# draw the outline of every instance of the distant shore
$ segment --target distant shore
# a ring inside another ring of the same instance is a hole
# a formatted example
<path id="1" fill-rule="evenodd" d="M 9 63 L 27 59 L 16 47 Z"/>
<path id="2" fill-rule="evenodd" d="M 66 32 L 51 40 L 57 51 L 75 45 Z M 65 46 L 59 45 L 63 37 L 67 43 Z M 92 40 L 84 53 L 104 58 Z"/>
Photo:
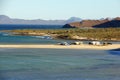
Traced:
<path id="1" fill-rule="evenodd" d="M 120 48 L 120 44 L 116 44 L 104 46 L 100 46 L 88 45 L 71 45 L 67 46 L 63 45 L 51 45 L 53 44 L 49 45 L 40 45 L 32 44 L 26 45 L 22 44 L 24 45 L 10 44 L 6 45 L 8 44 L 4 45 L 0 45 L 0 48 L 43 48 L 56 49 L 90 49 L 103 50 L 107 50 Z"/>

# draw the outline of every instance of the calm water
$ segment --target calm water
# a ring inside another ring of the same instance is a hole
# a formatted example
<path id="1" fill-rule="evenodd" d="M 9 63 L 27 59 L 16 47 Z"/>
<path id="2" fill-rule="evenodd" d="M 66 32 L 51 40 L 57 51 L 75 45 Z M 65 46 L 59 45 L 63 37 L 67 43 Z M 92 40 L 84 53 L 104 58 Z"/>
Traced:
<path id="1" fill-rule="evenodd" d="M 118 55 L 110 54 L 110 51 L 96 50 L 78 50 L 60 49 L 7 49 L 4 48 L 0 49 L 0 80 L 120 80 L 120 55 Z"/>
<path id="2" fill-rule="evenodd" d="M 0 25 L 0 30 L 9 30 L 22 29 L 58 29 L 62 28 L 62 25 Z"/>

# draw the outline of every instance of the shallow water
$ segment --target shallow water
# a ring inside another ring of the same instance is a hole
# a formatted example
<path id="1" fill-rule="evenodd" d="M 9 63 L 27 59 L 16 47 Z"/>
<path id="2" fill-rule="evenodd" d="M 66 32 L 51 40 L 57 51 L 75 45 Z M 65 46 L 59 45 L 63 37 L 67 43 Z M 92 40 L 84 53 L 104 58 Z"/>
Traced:
<path id="1" fill-rule="evenodd" d="M 66 42 L 70 43 L 76 41 L 74 40 L 62 40 L 48 39 L 42 39 L 38 37 L 32 36 L 25 36 L 13 35 L 6 33 L 1 32 L 0 35 L 0 44 L 56 44 L 62 42 Z M 88 41 L 83 41 L 86 43 L 88 43 Z"/>
<path id="2" fill-rule="evenodd" d="M 111 54 L 110 51 L 96 50 L 81 50 L 63 49 L 13 49 L 11 48 L 7 49 L 4 48 L 0 49 L 0 80 L 119 80 L 120 78 L 120 56 Z"/>

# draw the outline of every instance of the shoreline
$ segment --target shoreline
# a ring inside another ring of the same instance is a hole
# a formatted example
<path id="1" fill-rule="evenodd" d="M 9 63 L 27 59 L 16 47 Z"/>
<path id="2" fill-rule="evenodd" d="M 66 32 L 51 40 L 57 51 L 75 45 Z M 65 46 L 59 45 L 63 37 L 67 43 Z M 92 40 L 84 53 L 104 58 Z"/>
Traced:
<path id="1" fill-rule="evenodd" d="M 26 45 L 22 44 L 4 44 L 6 45 L 0 44 L 0 48 L 39 48 L 37 49 L 41 48 L 52 49 L 88 49 L 101 50 L 108 50 L 120 48 L 120 44 L 116 44 L 104 46 L 100 46 L 88 45 L 71 45 L 67 46 L 63 45 L 54 45 L 50 44 L 52 45 L 46 45 L 48 44 L 44 45 L 40 44 L 42 45 L 38 44 L 40 45 L 34 44 L 27 44 L 29 45 L 25 44 Z"/>

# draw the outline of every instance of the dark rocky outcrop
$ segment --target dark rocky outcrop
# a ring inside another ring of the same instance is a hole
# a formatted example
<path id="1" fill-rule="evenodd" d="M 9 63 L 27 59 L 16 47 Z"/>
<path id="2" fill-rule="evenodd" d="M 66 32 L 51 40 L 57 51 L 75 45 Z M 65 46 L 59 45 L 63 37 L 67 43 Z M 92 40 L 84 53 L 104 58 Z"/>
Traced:
<path id="1" fill-rule="evenodd" d="M 116 27 L 120 27 L 120 17 L 116 17 L 118 18 L 111 19 L 111 20 L 107 18 L 108 19 L 98 20 L 84 20 L 80 22 L 75 22 L 64 25 L 63 28 L 105 28 Z"/>

